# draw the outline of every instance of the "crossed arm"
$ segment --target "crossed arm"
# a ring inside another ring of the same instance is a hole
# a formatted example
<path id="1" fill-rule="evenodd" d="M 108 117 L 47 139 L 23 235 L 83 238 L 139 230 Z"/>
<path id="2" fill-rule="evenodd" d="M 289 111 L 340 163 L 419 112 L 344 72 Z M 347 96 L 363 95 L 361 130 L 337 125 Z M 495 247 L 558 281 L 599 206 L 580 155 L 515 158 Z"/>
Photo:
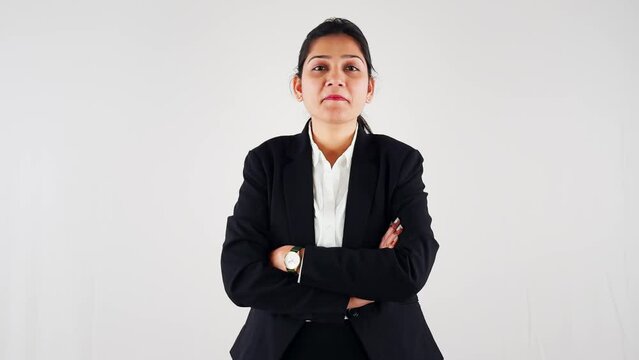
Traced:
<path id="1" fill-rule="evenodd" d="M 381 239 L 379 246 L 380 249 L 387 248 L 394 248 L 397 243 L 399 236 L 403 230 L 400 219 L 396 217 L 395 221 L 391 222 L 386 232 Z M 275 268 L 284 272 L 288 272 L 284 262 L 284 258 L 291 250 L 295 246 L 291 245 L 285 245 L 273 250 L 270 254 L 270 264 Z M 351 296 L 347 308 L 349 309 L 363 306 L 374 301 Z M 299 252 L 301 259 L 303 260 L 305 250 L 303 247 Z M 300 275 L 301 267 L 301 263 L 296 270 L 296 274 Z"/>
<path id="2" fill-rule="evenodd" d="M 266 236 L 268 225 L 268 211 L 265 186 L 266 180 L 257 156 L 251 151 L 245 159 L 243 175 L 244 181 L 240 188 L 240 195 L 232 216 L 228 217 L 226 237 L 223 247 L 221 261 L 224 284 L 227 294 L 236 305 L 261 309 L 276 313 L 299 314 L 307 313 L 342 312 L 353 305 L 351 301 L 353 297 L 378 301 L 399 301 L 416 294 L 424 285 L 432 267 L 439 246 L 430 228 L 431 220 L 427 210 L 427 198 L 421 178 L 423 158 L 417 150 L 413 150 L 404 160 L 398 182 L 391 198 L 392 213 L 401 219 L 404 234 L 401 242 L 382 248 L 384 237 L 379 249 L 359 249 L 311 247 L 305 248 L 302 282 L 298 284 L 297 277 L 277 269 L 271 262 L 271 254 Z"/>

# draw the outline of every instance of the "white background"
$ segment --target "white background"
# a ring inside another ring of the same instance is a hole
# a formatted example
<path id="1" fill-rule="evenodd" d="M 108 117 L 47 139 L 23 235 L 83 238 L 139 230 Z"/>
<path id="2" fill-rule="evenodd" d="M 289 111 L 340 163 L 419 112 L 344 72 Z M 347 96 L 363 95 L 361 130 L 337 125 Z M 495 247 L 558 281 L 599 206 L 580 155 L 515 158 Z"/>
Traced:
<path id="1" fill-rule="evenodd" d="M 376 96 L 363 112 L 375 133 L 387 134 L 420 150 L 425 159 L 424 174 L 435 235 L 441 246 L 429 280 L 419 296 L 429 326 L 446 359 L 608 359 L 639 359 L 639 160 L 639 4 L 629 1 L 490 1 L 296 2 L 217 3 L 209 1 L 32 1 L 0 0 L 0 359 L 225 359 L 249 309 L 235 307 L 222 289 L 220 254 L 227 222 L 241 185 L 243 160 L 249 150 L 270 137 L 301 132 L 308 115 L 288 88 L 305 35 L 327 17 L 338 16 L 354 20 L 368 38 L 378 79 Z"/>

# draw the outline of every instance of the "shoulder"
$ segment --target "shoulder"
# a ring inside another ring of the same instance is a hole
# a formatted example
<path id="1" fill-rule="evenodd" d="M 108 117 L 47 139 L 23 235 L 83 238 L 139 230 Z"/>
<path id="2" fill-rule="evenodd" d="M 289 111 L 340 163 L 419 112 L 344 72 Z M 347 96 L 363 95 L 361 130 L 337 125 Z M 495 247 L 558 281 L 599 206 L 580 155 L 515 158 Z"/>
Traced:
<path id="1" fill-rule="evenodd" d="M 371 139 L 380 150 L 382 152 L 393 154 L 397 156 L 405 156 L 411 153 L 419 152 L 416 148 L 404 142 L 387 135 L 383 134 L 370 134 Z"/>
<path id="2" fill-rule="evenodd" d="M 423 163 L 423 158 L 419 150 L 412 146 L 400 140 L 384 134 L 371 134 L 371 141 L 378 150 L 379 151 L 380 161 L 386 161 L 392 164 L 398 164 L 402 167 L 401 165 L 412 166 Z"/>
<path id="3" fill-rule="evenodd" d="M 287 152 L 294 146 L 297 135 L 280 135 L 265 140 L 249 149 L 246 155 L 246 160 L 255 164 L 259 164 L 266 169 L 271 169 L 284 161 L 287 157 Z"/>
<path id="4" fill-rule="evenodd" d="M 293 145 L 294 140 L 296 136 L 299 136 L 299 134 L 295 134 L 291 135 L 281 135 L 273 137 L 263 141 L 257 145 L 251 148 L 250 151 L 259 155 L 264 155 L 270 153 L 276 153 L 284 151 L 289 147 Z"/>

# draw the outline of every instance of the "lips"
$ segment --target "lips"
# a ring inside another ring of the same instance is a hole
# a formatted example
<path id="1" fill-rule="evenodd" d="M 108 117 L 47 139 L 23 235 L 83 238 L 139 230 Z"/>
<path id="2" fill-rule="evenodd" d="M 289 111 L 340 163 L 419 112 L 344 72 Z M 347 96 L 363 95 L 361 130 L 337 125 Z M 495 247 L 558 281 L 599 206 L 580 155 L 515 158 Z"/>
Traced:
<path id="1" fill-rule="evenodd" d="M 324 100 L 330 100 L 343 101 L 347 101 L 346 98 L 343 97 L 339 95 L 329 95 L 325 97 Z"/>

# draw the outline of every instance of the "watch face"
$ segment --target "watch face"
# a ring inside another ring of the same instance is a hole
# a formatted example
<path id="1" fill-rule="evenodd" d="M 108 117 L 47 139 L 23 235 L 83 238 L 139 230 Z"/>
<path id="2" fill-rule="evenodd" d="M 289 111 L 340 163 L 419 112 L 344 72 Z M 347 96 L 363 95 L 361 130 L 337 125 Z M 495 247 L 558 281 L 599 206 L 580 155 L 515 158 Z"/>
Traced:
<path id="1" fill-rule="evenodd" d="M 287 268 L 290 269 L 296 269 L 300 262 L 300 258 L 298 253 L 294 252 L 289 252 L 285 257 L 284 261 Z"/>

